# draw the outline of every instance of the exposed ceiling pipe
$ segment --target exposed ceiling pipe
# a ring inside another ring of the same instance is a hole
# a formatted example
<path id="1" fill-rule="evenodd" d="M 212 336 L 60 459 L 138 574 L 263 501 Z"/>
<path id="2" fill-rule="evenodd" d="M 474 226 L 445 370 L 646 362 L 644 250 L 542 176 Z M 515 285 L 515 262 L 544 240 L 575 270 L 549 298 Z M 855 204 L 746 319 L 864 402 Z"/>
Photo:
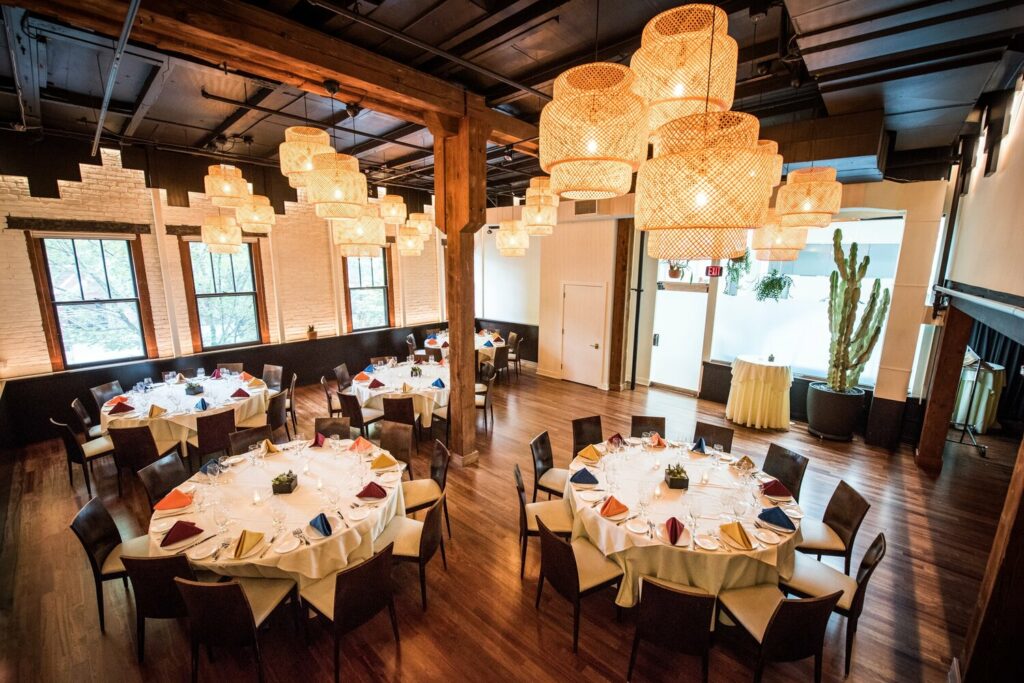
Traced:
<path id="1" fill-rule="evenodd" d="M 18 62 L 16 54 L 16 44 L 15 29 L 13 25 L 14 17 L 14 10 L 9 7 L 2 7 L 2 14 L 5 27 L 6 39 L 11 67 L 18 103 L 21 122 L 20 127 L 22 131 L 28 128 L 28 117 L 25 104 L 25 99 L 20 75 L 18 71 Z"/>
<path id="2" fill-rule="evenodd" d="M 142 0 L 130 0 L 120 35 L 113 53 L 113 58 L 107 76 L 101 108 L 98 114 L 96 131 L 93 140 L 91 155 L 97 156 L 106 116 L 117 78 L 117 72 L 125 51 L 129 36 Z"/>
<path id="3" fill-rule="evenodd" d="M 419 40 L 404 33 L 347 9 L 338 6 L 333 3 L 320 0 L 306 0 L 309 4 L 321 8 L 378 31 L 398 40 L 402 41 L 443 58 L 465 68 L 506 84 L 521 91 L 539 98 L 546 102 L 551 101 L 552 97 L 545 93 L 462 58 L 452 53 Z"/>

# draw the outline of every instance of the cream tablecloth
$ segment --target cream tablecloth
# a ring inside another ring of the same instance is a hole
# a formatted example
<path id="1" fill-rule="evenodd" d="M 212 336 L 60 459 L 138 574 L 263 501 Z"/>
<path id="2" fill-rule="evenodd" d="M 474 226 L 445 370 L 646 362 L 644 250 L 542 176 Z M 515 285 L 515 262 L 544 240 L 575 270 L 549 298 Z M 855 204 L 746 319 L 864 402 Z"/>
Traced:
<path id="1" fill-rule="evenodd" d="M 705 551 L 698 548 L 671 546 L 664 532 L 664 522 L 673 515 L 684 521 L 684 505 L 695 515 L 698 533 L 713 533 L 734 514 L 733 499 L 742 491 L 742 483 L 735 469 L 726 465 L 714 468 L 710 457 L 690 454 L 687 447 L 648 451 L 635 447 L 622 454 L 606 456 L 598 468 L 590 468 L 599 480 L 598 488 L 608 495 L 610 467 L 618 490 L 612 494 L 630 508 L 630 515 L 636 513 L 641 488 L 656 490 L 648 514 L 660 535 L 649 539 L 599 515 L 600 506 L 585 502 L 569 481 L 563 496 L 574 517 L 573 538 L 588 538 L 604 554 L 622 567 L 625 575 L 615 602 L 628 608 L 637 602 L 639 577 L 646 575 L 700 588 L 714 595 L 725 589 L 775 582 L 792 577 L 796 547 L 802 539 L 799 529 L 793 534 L 785 535 L 779 545 L 769 545 L 747 552 L 732 550 Z M 665 466 L 671 463 L 682 463 L 690 478 L 690 489 L 686 491 L 668 489 L 663 480 Z M 741 520 L 748 533 L 752 532 L 757 512 L 774 503 L 759 497 L 759 507 L 749 505 Z M 582 464 L 577 457 L 570 467 L 577 470 Z M 709 476 L 707 484 L 700 483 L 705 471 Z"/>
<path id="2" fill-rule="evenodd" d="M 1005 368 L 999 364 L 987 363 L 987 367 L 982 369 L 978 377 L 978 386 L 974 393 L 973 403 L 967 406 L 977 371 L 976 367 L 965 367 L 962 372 L 956 398 L 952 422 L 961 425 L 966 421 L 970 423 L 976 433 L 983 434 L 995 423 L 998 405 L 1002 391 L 1005 385 Z"/>
<path id="3" fill-rule="evenodd" d="M 790 387 L 792 383 L 792 372 L 790 367 L 781 363 L 769 361 L 751 356 L 739 356 L 733 361 L 731 386 L 726 411 L 726 417 L 735 422 L 759 429 L 764 428 L 788 430 L 790 419 Z"/>
<path id="4" fill-rule="evenodd" d="M 494 360 L 495 348 L 500 347 L 505 345 L 505 341 L 494 342 L 491 336 L 474 334 L 474 347 L 477 354 L 477 361 L 481 363 Z M 450 347 L 445 347 L 444 343 L 450 341 L 447 332 L 443 332 L 438 334 L 434 340 L 426 340 L 424 344 L 424 348 L 440 348 L 442 352 L 442 357 L 447 359 Z M 487 341 L 491 341 L 492 347 L 485 346 Z"/>
<path id="5" fill-rule="evenodd" d="M 392 367 L 379 368 L 370 376 L 383 382 L 386 386 L 376 389 L 370 389 L 369 385 L 372 380 L 355 382 L 345 392 L 354 394 L 358 399 L 361 406 L 383 411 L 383 398 L 413 397 L 415 410 L 420 413 L 420 422 L 425 429 L 431 426 L 434 408 L 448 405 L 450 390 L 450 372 L 447 365 L 425 363 L 418 365 L 422 372 L 422 376 L 413 378 L 410 374 L 413 364 L 402 363 Z M 444 389 L 431 386 L 438 377 L 445 384 Z M 404 384 L 410 385 L 414 391 L 405 393 L 401 390 Z"/>
<path id="6" fill-rule="evenodd" d="M 374 552 L 373 542 L 395 515 L 405 515 L 402 487 L 395 482 L 385 482 L 379 476 L 361 469 L 366 458 L 346 451 L 336 452 L 329 449 L 308 448 L 310 471 L 303 474 L 304 457 L 298 441 L 279 454 L 269 455 L 255 466 L 246 461 L 235 465 L 213 486 L 206 475 L 198 473 L 189 480 L 197 488 L 191 514 L 167 517 L 166 521 L 191 520 L 204 530 L 197 541 L 217 532 L 213 507 L 221 505 L 227 508 L 230 520 L 228 532 L 203 542 L 200 546 L 236 539 L 243 529 L 265 533 L 265 543 L 274 535 L 270 500 L 278 500 L 285 510 L 284 533 L 275 543 L 275 548 L 296 529 L 302 529 L 313 543 L 280 555 L 273 547 L 261 558 L 262 549 L 247 559 L 235 560 L 225 551 L 217 562 L 210 559 L 192 561 L 196 567 L 229 576 L 291 578 L 303 586 L 336 572 L 352 562 L 369 558 Z M 356 494 L 370 479 L 383 483 L 389 495 L 382 503 L 369 507 L 369 517 L 359 521 L 349 520 Z M 334 529 L 329 539 L 318 538 L 307 523 L 322 511 L 331 514 L 343 513 L 344 529 Z M 298 487 L 290 494 L 273 496 L 271 482 L 274 477 L 289 470 L 298 473 Z M 318 479 L 326 486 L 337 486 L 341 495 L 337 509 L 327 509 L 325 499 L 317 489 Z M 173 554 L 158 547 L 162 536 L 154 531 L 151 525 L 162 517 L 159 512 L 150 520 L 151 555 Z M 253 490 L 260 492 L 261 503 L 253 504 Z"/>

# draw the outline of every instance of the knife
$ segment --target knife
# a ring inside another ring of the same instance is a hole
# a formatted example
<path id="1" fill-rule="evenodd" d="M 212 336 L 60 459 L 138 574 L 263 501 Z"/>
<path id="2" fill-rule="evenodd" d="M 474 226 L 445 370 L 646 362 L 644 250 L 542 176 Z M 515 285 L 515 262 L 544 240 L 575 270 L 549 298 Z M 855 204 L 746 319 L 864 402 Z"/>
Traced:
<path id="1" fill-rule="evenodd" d="M 214 533 L 194 543 L 183 548 L 174 554 L 179 555 L 188 550 L 216 537 L 220 533 Z"/>
<path id="2" fill-rule="evenodd" d="M 273 545 L 277 538 L 278 534 L 274 534 L 276 535 L 272 536 L 267 546 L 261 553 L 258 559 L 262 559 L 267 553 Z"/>

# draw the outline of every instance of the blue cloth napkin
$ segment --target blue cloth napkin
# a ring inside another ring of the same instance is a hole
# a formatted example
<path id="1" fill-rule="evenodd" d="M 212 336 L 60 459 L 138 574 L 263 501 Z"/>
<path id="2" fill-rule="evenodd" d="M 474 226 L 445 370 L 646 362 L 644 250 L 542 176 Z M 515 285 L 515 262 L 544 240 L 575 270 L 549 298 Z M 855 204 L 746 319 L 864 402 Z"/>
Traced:
<path id="1" fill-rule="evenodd" d="M 363 372 L 369 373 L 373 373 L 375 370 L 374 366 L 372 364 L 365 367 Z"/>
<path id="2" fill-rule="evenodd" d="M 597 479 L 585 466 L 572 475 L 569 481 L 574 484 L 589 485 L 595 485 L 599 483 Z"/>
<path id="3" fill-rule="evenodd" d="M 494 346 L 492 342 L 488 340 L 483 345 L 484 347 L 491 348 Z"/>
<path id="4" fill-rule="evenodd" d="M 431 385 L 432 387 L 444 389 L 445 385 L 441 378 L 437 378 Z"/>
<path id="5" fill-rule="evenodd" d="M 432 334 L 426 337 L 427 340 L 432 340 L 437 339 L 437 336 Z"/>
<path id="6" fill-rule="evenodd" d="M 215 465 L 219 465 L 218 461 L 216 458 L 207 462 L 200 467 L 200 471 L 204 474 L 209 474 L 209 468 Z"/>
<path id="7" fill-rule="evenodd" d="M 209 409 L 209 405 L 205 398 L 201 398 L 195 405 L 195 409 L 201 411 L 205 411 Z"/>
<path id="8" fill-rule="evenodd" d="M 703 453 L 707 453 L 707 446 L 703 437 L 699 437 L 691 450 L 694 452 Z"/>
<path id="9" fill-rule="evenodd" d="M 308 523 L 324 536 L 329 537 L 332 533 L 332 529 L 329 521 L 324 513 L 320 513 Z"/>
<path id="10" fill-rule="evenodd" d="M 759 513 L 758 518 L 768 524 L 790 531 L 795 531 L 796 527 L 790 518 L 778 507 L 770 507 L 764 509 Z"/>

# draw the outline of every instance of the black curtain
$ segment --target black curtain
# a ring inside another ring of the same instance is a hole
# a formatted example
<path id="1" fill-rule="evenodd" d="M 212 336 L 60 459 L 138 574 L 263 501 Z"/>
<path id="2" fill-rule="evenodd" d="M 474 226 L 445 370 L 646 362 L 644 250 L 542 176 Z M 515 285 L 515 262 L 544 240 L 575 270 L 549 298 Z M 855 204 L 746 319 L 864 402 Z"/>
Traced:
<path id="1" fill-rule="evenodd" d="M 1024 379 L 1019 372 L 1024 360 L 1024 347 L 1002 334 L 976 320 L 971 335 L 969 345 L 984 361 L 1005 366 L 1006 384 L 999 402 L 997 416 L 1003 428 L 1016 434 L 1024 433 Z"/>

